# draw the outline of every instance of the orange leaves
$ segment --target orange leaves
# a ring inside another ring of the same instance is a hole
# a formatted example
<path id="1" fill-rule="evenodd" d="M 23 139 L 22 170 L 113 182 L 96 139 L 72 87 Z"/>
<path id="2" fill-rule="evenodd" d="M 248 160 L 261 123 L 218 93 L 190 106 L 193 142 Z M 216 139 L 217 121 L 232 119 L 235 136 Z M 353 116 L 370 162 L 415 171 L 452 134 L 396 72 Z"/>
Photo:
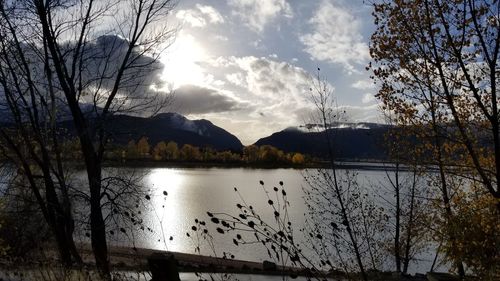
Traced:
<path id="1" fill-rule="evenodd" d="M 460 243 L 458 248 L 446 250 L 454 255 L 457 255 L 467 263 L 478 276 L 485 278 L 492 278 L 492 274 L 500 263 L 500 230 L 499 215 L 496 206 L 498 201 L 481 191 L 481 187 L 473 184 L 470 192 L 463 190 L 456 193 L 453 199 L 453 203 L 456 208 L 458 215 L 454 217 L 451 224 L 457 234 L 457 238 Z"/>

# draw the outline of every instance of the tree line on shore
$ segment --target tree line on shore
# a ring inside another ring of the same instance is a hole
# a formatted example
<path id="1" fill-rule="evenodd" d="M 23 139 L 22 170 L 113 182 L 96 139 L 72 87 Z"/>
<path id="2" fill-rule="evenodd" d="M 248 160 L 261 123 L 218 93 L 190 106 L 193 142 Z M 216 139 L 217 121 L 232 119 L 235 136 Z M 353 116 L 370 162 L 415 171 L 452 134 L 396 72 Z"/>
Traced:
<path id="1" fill-rule="evenodd" d="M 124 162 L 128 160 L 141 160 L 163 162 L 194 162 L 217 163 L 234 163 L 280 165 L 292 165 L 299 166 L 320 161 L 318 158 L 297 152 L 285 152 L 271 145 L 252 145 L 246 146 L 240 151 L 225 150 L 221 151 L 208 147 L 199 147 L 189 144 L 184 144 L 180 146 L 175 141 L 160 141 L 153 146 L 149 144 L 148 138 L 143 136 L 137 141 L 131 140 L 125 145 L 111 144 L 107 149 L 104 156 L 106 160 Z M 63 158 L 67 161 L 81 160 L 82 156 L 80 143 L 78 139 L 67 140 L 61 143 L 61 149 L 63 153 Z M 10 158 L 0 154 L 0 161 L 8 162 Z"/>
<path id="2" fill-rule="evenodd" d="M 210 147 L 199 147 L 188 144 L 184 144 L 180 146 L 175 141 L 161 141 L 153 145 L 149 144 L 147 137 L 141 137 L 138 141 L 130 140 L 126 146 L 115 146 L 108 151 L 107 158 L 117 160 L 141 160 L 199 162 L 236 163 L 243 163 L 256 164 L 260 163 L 275 164 L 279 164 L 302 165 L 313 160 L 312 158 L 297 152 L 293 153 L 287 153 L 277 148 L 270 145 L 265 145 L 259 146 L 253 145 L 245 146 L 242 151 L 232 151 L 228 150 L 220 151 L 214 149 Z"/>

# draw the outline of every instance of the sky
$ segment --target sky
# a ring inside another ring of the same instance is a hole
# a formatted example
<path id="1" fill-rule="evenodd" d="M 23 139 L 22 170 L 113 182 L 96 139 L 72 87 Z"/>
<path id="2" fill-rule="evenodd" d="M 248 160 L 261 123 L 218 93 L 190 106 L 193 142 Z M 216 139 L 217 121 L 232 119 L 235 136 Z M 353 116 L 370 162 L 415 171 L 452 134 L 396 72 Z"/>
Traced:
<path id="1" fill-rule="evenodd" d="M 318 68 L 333 90 L 338 106 L 346 111 L 346 122 L 382 122 L 377 111 L 378 105 L 374 96 L 376 89 L 365 68 L 370 60 L 369 51 L 369 38 L 374 29 L 370 6 L 363 4 L 363 0 L 208 0 L 204 1 L 180 0 L 169 19 L 171 26 L 178 28 L 174 43 L 162 54 L 161 61 L 165 67 L 161 76 L 170 89 L 174 90 L 174 102 L 169 110 L 181 113 L 191 119 L 207 119 L 235 135 L 247 146 L 261 138 L 290 127 L 295 127 L 311 122 L 311 113 L 314 109 L 310 99 L 310 86 Z"/>

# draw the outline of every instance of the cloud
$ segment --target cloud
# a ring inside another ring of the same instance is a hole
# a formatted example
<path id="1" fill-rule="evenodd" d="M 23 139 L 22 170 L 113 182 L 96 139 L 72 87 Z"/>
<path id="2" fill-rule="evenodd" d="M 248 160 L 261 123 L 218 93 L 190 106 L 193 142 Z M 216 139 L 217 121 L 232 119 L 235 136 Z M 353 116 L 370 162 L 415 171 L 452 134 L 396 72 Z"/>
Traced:
<path id="1" fill-rule="evenodd" d="M 225 42 L 229 41 L 229 38 L 226 36 L 225 36 L 218 34 L 217 36 L 216 34 L 214 38 L 220 41 Z"/>
<path id="2" fill-rule="evenodd" d="M 248 56 L 222 56 L 205 60 L 200 66 L 204 73 L 210 73 L 212 79 L 204 79 L 206 84 L 196 86 L 182 87 L 176 91 L 176 97 L 181 112 L 188 114 L 190 118 L 205 118 L 233 133 L 245 144 L 250 144 L 265 136 L 292 126 L 296 127 L 310 122 L 314 115 L 315 109 L 310 99 L 310 88 L 313 78 L 305 69 L 269 56 L 264 57 Z M 346 111 L 349 120 L 354 122 L 363 121 L 376 121 L 378 105 L 371 101 L 365 105 L 359 106 L 344 106 L 339 108 Z M 330 84 L 331 89 L 335 92 L 335 88 Z"/>
<path id="3" fill-rule="evenodd" d="M 259 138 L 291 126 L 297 126 L 303 124 L 309 119 L 312 109 L 312 104 L 308 102 L 311 77 L 308 72 L 301 68 L 286 62 L 267 57 L 244 56 L 240 57 L 221 57 L 212 60 L 205 65 L 206 73 L 214 73 L 216 80 L 222 80 L 227 82 L 223 87 L 219 88 L 220 92 L 239 102 L 237 109 L 217 114 L 210 114 L 196 117 L 206 118 L 217 124 L 224 124 L 224 128 L 233 132 L 246 144 L 253 143 Z"/>
<path id="4" fill-rule="evenodd" d="M 309 88 L 311 87 L 314 78 L 304 69 L 290 63 L 267 57 L 244 56 L 240 57 L 219 57 L 211 60 L 206 67 L 206 71 L 210 73 L 220 73 L 218 79 L 228 81 L 224 86 L 225 94 L 229 93 L 237 100 L 244 101 L 244 105 L 240 104 L 238 109 L 223 113 L 198 116 L 202 118 L 206 118 L 234 133 L 245 144 L 254 143 L 257 139 L 289 127 L 295 127 L 313 122 L 317 116 L 317 111 L 311 101 Z M 354 104 L 340 105 L 335 109 L 341 112 L 345 111 L 343 122 L 383 122 L 379 113 L 379 105 L 373 95 L 367 91 L 365 96 L 360 95 L 365 103 L 358 101 Z M 336 91 L 334 85 L 329 85 L 335 97 Z M 356 94 L 356 90 L 352 89 Z"/>
<path id="5" fill-rule="evenodd" d="M 370 103 L 374 101 L 375 101 L 375 97 L 374 95 L 370 93 L 367 93 L 363 95 L 362 99 L 362 103 L 365 104 Z"/>
<path id="6" fill-rule="evenodd" d="M 130 53 L 129 59 L 130 65 L 122 74 L 118 90 L 111 107 L 111 111 L 134 114 L 144 114 L 148 110 L 152 110 L 166 96 L 166 92 L 158 89 L 164 88 L 165 81 L 162 78 L 162 73 L 164 68 L 164 64 L 148 54 L 137 48 Z M 79 78 L 87 94 L 81 96 L 80 102 L 94 104 L 102 107 L 114 86 L 118 71 L 122 63 L 128 49 L 129 44 L 126 39 L 115 35 L 106 35 L 89 40 L 85 45 L 85 49 L 82 50 L 83 54 L 80 76 Z M 68 43 L 66 47 L 70 53 L 73 48 L 72 43 Z"/>
<path id="7" fill-rule="evenodd" d="M 351 86 L 354 88 L 362 90 L 374 89 L 375 87 L 375 85 L 372 80 L 368 80 L 368 79 L 366 80 L 359 80 L 352 84 Z"/>
<path id="8" fill-rule="evenodd" d="M 347 72 L 357 72 L 356 65 L 365 64 L 369 59 L 369 49 L 367 43 L 363 42 L 363 37 L 360 32 L 361 26 L 361 21 L 352 15 L 347 9 L 343 7 L 336 1 L 323 0 L 308 23 L 313 27 L 311 32 L 300 35 L 299 39 L 305 46 L 305 50 L 313 59 L 342 65 Z"/>
<path id="9" fill-rule="evenodd" d="M 216 113 L 237 110 L 239 105 L 239 102 L 225 95 L 220 93 L 216 90 L 192 85 L 185 85 L 175 90 L 172 108 L 174 111 L 184 114 L 197 114 Z"/>
<path id="10" fill-rule="evenodd" d="M 241 86 L 247 88 L 251 95 L 261 98 L 266 98 L 265 103 L 269 107 L 277 106 L 280 104 L 304 104 L 305 95 L 310 84 L 310 76 L 304 69 L 292 65 L 286 62 L 277 61 L 270 58 L 262 57 L 246 56 L 248 57 L 231 57 L 232 66 L 239 68 L 240 72 L 243 76 L 243 82 Z"/>
<path id="11" fill-rule="evenodd" d="M 237 72 L 235 73 L 231 73 L 226 75 L 226 80 L 235 85 L 243 85 L 244 81 L 244 78 L 242 73 L 241 72 Z"/>
<path id="12" fill-rule="evenodd" d="M 383 121 L 379 111 L 380 104 L 371 104 L 373 105 L 360 106 L 348 105 L 338 107 L 343 111 L 345 110 L 346 118 L 345 122 L 365 122 L 380 123 Z"/>
<path id="13" fill-rule="evenodd" d="M 84 54 L 84 60 L 82 66 L 83 83 L 86 84 L 94 81 L 101 84 L 99 86 L 110 87 L 114 86 L 117 70 L 122 63 L 129 46 L 127 40 L 119 36 L 111 35 L 105 35 L 90 41 L 85 45 Z M 155 84 L 159 86 L 162 82 L 160 78 L 164 65 L 155 58 L 150 56 L 139 49 L 135 49 L 130 55 L 129 60 L 131 63 L 127 71 L 123 74 L 120 86 L 122 90 L 128 89 L 129 91 L 134 90 L 138 86 L 148 87 Z M 102 78 L 102 80 L 96 81 L 94 80 L 98 78 Z"/>
<path id="14" fill-rule="evenodd" d="M 76 61 L 66 60 L 68 69 L 73 62 L 77 70 L 75 79 L 78 83 L 80 93 L 77 97 L 81 110 L 85 113 L 100 114 L 115 86 L 117 91 L 110 105 L 109 112 L 135 115 L 147 115 L 158 109 L 169 96 L 167 91 L 158 90 L 165 84 L 161 76 L 164 66 L 154 57 L 139 48 L 135 48 L 129 53 L 128 66 L 121 74 L 119 84 L 115 85 L 118 73 L 129 47 L 127 40 L 117 35 L 105 35 L 88 39 L 80 50 L 81 58 Z M 41 52 L 36 45 L 27 45 L 21 44 L 26 56 L 30 58 L 29 67 L 32 71 L 31 78 L 36 84 L 44 85 L 38 89 L 45 89 L 47 79 L 45 71 L 43 58 L 37 55 Z M 68 41 L 60 46 L 66 58 L 72 58 L 76 49 L 75 42 Z M 58 113 L 62 119 L 71 118 L 64 98 L 58 98 Z M 52 81 L 55 89 L 61 89 L 58 79 Z M 3 110 L 3 101 L 0 96 L 0 111 Z M 63 95 L 63 91 L 56 91 L 56 95 Z"/>
<path id="15" fill-rule="evenodd" d="M 205 85 L 207 79 L 210 79 L 209 74 L 205 73 L 204 69 L 201 65 L 206 60 L 210 59 L 203 44 L 200 43 L 199 39 L 191 34 L 182 31 L 176 36 L 176 40 L 162 56 L 161 60 L 165 65 L 163 74 L 164 79 L 168 81 L 169 86 L 174 89 L 182 85 L 192 84 L 193 85 Z"/>
<path id="16" fill-rule="evenodd" d="M 198 4 L 196 5 L 197 9 L 204 15 L 207 16 L 210 23 L 218 24 L 220 23 L 224 23 L 224 19 L 222 15 L 214 8 L 211 6 Z"/>
<path id="17" fill-rule="evenodd" d="M 217 24 L 224 23 L 224 19 L 222 15 L 214 8 L 212 6 L 197 4 L 194 9 L 189 9 L 179 10 L 176 14 L 176 18 L 184 21 L 189 24 L 193 27 L 204 27 L 209 23 L 213 24 Z"/>
<path id="18" fill-rule="evenodd" d="M 266 25 L 280 15 L 289 18 L 293 16 L 291 7 L 286 0 L 229 0 L 228 4 L 233 8 L 233 14 L 241 18 L 242 21 L 252 30 L 259 33 L 263 31 Z"/>
<path id="19" fill-rule="evenodd" d="M 199 13 L 195 10 L 179 10 L 176 14 L 176 18 L 180 19 L 189 24 L 193 27 L 203 27 L 207 24 L 205 18 L 202 17 L 200 13 Z"/>

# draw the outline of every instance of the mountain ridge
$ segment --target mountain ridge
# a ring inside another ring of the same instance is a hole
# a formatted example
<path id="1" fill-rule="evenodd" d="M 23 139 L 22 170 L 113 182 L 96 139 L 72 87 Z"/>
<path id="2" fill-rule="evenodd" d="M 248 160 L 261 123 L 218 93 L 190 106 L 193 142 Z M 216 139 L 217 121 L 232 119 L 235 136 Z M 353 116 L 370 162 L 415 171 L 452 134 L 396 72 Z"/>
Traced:
<path id="1" fill-rule="evenodd" d="M 141 137 L 146 136 L 150 144 L 154 145 L 161 141 L 174 141 L 180 146 L 188 144 L 200 147 L 210 147 L 218 151 L 229 150 L 236 152 L 241 152 L 244 146 L 238 138 L 224 129 L 215 125 L 210 121 L 206 119 L 191 120 L 178 113 L 161 113 L 149 118 L 129 115 L 114 115 L 109 117 L 105 127 L 110 136 L 110 144 L 126 145 L 131 140 L 138 141 Z M 347 159 L 373 159 L 382 160 L 386 158 L 386 153 L 383 148 L 383 137 L 390 126 L 384 124 L 361 122 L 359 123 L 343 123 L 331 124 L 332 135 L 334 139 L 335 157 Z M 328 148 L 320 125 L 314 124 L 306 124 L 298 127 L 289 127 L 258 140 L 253 144 L 258 146 L 271 145 L 285 152 L 297 152 L 323 158 L 328 154 Z M 60 122 L 62 127 L 66 129 L 70 136 L 76 136 L 73 126 L 73 122 L 69 119 L 65 119 Z M 6 127 L 9 122 L 9 118 L 2 118 L 0 122 Z"/>
<path id="2" fill-rule="evenodd" d="M 383 160 L 387 158 L 387 154 L 383 146 L 384 140 L 384 136 L 391 127 L 388 125 L 373 123 L 364 123 L 367 124 L 373 124 L 373 126 L 366 128 L 341 127 L 328 129 L 331 136 L 331 141 L 333 144 L 333 152 L 335 157 L 340 159 L 377 160 Z M 288 128 L 274 133 L 269 136 L 260 139 L 253 144 L 258 146 L 267 145 L 271 145 L 285 152 L 298 152 L 322 158 L 328 155 L 328 145 L 323 131 L 306 131 L 299 129 Z"/>
<path id="3" fill-rule="evenodd" d="M 205 119 L 197 120 L 191 120 L 177 113 L 161 113 L 151 118 L 147 118 L 124 115 L 117 115 L 110 118 L 106 127 L 112 138 L 113 142 L 123 144 L 131 140 L 137 140 L 145 135 L 151 144 L 155 144 L 162 141 L 173 141 L 180 145 L 188 144 L 203 147 L 210 147 L 217 150 L 228 150 L 241 151 L 243 147 L 242 143 L 238 138 L 222 128 Z"/>

